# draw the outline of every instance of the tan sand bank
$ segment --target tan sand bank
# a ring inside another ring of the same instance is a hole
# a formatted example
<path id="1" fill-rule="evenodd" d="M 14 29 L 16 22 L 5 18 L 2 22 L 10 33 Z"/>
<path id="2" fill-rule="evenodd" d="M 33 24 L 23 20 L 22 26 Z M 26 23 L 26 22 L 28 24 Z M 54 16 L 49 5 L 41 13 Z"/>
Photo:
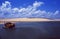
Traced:
<path id="1" fill-rule="evenodd" d="M 12 23 L 19 22 L 38 22 L 45 21 L 43 22 L 48 21 L 60 21 L 58 20 L 54 20 L 42 18 L 12 18 L 10 19 L 0 19 L 0 24 L 7 22 L 14 22 Z"/>

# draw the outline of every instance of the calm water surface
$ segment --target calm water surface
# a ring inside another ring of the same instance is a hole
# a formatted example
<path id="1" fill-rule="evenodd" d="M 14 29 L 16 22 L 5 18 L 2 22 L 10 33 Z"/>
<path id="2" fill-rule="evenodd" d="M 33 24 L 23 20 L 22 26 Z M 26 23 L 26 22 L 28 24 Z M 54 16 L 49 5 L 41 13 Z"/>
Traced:
<path id="1" fill-rule="evenodd" d="M 5 25 L 1 24 L 0 25 L 0 39 L 59 39 L 60 37 L 60 22 L 18 22 L 14 24 L 16 25 L 15 29 L 5 29 L 1 28 Z"/>

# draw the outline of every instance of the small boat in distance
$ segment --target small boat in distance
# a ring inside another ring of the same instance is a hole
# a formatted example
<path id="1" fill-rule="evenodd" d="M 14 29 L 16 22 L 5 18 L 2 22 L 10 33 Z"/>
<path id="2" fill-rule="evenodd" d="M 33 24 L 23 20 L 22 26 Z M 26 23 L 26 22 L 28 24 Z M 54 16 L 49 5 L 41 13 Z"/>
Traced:
<path id="1" fill-rule="evenodd" d="M 8 29 L 15 28 L 15 24 L 10 22 L 6 22 L 8 23 L 5 23 L 3 28 L 6 29 Z"/>

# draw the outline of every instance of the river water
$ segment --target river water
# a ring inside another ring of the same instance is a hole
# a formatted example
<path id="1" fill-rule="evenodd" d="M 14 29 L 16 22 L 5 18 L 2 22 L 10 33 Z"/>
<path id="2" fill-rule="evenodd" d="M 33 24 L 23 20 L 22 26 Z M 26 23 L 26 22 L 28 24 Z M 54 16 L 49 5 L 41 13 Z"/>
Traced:
<path id="1" fill-rule="evenodd" d="M 1 28 L 5 25 L 4 24 L 0 24 L 0 39 L 59 39 L 60 37 L 60 22 L 56 21 L 52 22 L 19 22 L 15 23 L 15 29 L 5 29 Z"/>

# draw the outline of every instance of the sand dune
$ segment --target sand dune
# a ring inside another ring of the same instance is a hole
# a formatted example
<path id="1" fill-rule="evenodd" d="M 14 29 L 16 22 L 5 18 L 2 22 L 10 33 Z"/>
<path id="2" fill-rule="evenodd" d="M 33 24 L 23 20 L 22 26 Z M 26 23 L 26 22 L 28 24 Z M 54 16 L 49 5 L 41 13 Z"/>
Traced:
<path id="1" fill-rule="evenodd" d="M 10 19 L 0 19 L 0 23 L 10 22 L 14 22 L 12 23 L 17 22 L 35 22 L 46 21 L 60 21 L 58 20 L 54 20 L 42 18 L 12 18 Z"/>

